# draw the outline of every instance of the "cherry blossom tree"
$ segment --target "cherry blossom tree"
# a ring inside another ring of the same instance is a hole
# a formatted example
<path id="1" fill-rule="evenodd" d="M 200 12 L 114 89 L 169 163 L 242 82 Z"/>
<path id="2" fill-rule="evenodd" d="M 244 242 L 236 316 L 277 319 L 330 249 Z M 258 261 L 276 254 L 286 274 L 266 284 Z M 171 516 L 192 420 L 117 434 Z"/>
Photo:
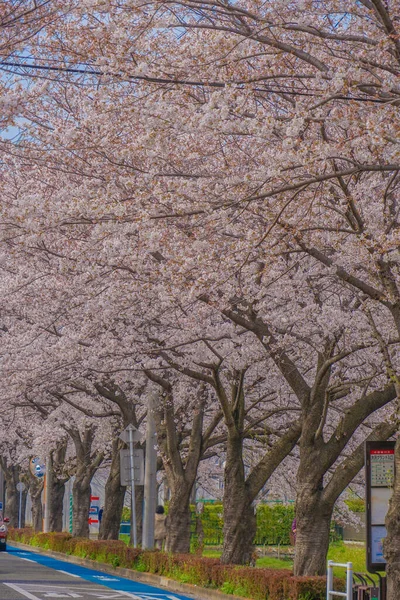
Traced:
<path id="1" fill-rule="evenodd" d="M 229 4 L 156 2 L 144 8 L 91 2 L 75 8 L 65 27 L 41 46 L 51 60 L 51 51 L 66 63 L 90 64 L 91 74 L 29 87 L 29 110 L 25 108 L 26 132 L 18 146 L 8 143 L 2 182 L 8 248 L 14 255 L 14 272 L 6 277 L 15 293 L 8 308 L 11 321 L 21 314 L 21 299 L 43 299 L 43 304 L 24 311 L 22 326 L 32 346 L 24 351 L 24 335 L 13 330 L 14 353 L 36 369 L 31 349 L 41 347 L 43 331 L 55 339 L 46 348 L 60 347 L 60 364 L 72 363 L 70 375 L 76 376 L 78 350 L 93 342 L 101 348 L 86 359 L 85 369 L 105 372 L 148 371 L 173 369 L 209 385 L 221 404 L 229 437 L 240 455 L 244 421 L 242 385 L 244 365 L 232 365 L 230 382 L 218 382 L 216 345 L 195 357 L 192 349 L 166 352 L 159 348 L 160 332 L 174 331 L 174 344 L 185 344 L 203 336 L 208 324 L 193 308 L 206 303 L 222 317 L 211 322 L 218 335 L 225 334 L 225 319 L 252 335 L 274 371 L 273 390 L 287 389 L 290 407 L 301 410 L 300 463 L 298 483 L 299 546 L 296 573 L 319 573 L 328 542 L 327 531 L 334 500 L 361 466 L 361 442 L 364 435 L 391 435 L 392 423 L 379 426 L 371 415 L 398 397 L 399 289 L 397 89 L 399 54 L 396 28 L 397 8 L 374 0 L 366 2 L 286 2 L 276 0 L 264 6 L 251 2 Z M 395 588 L 398 540 L 395 485 L 387 544 L 388 572 Z M 242 459 L 237 463 L 231 455 L 231 478 L 246 487 Z M 319 562 L 312 555 L 309 541 L 316 532 L 321 541 Z M 225 387 L 236 389 L 235 401 L 229 406 Z M 350 446 L 355 458 L 341 457 Z M 175 325 L 178 318 L 187 324 L 184 331 Z M 336 466 L 325 486 L 321 479 Z M 27 278 L 27 261 L 36 277 Z M 66 327 L 61 342 L 58 327 Z"/>

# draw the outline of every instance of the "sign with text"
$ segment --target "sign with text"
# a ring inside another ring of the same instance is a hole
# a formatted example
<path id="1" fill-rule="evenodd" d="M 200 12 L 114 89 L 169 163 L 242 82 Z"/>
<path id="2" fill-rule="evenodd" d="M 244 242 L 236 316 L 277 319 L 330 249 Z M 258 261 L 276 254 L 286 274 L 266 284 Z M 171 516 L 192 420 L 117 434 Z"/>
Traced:
<path id="1" fill-rule="evenodd" d="M 120 480 L 121 486 L 131 486 L 130 454 L 129 449 L 122 449 L 120 452 Z M 135 485 L 144 485 L 144 453 L 143 449 L 134 449 L 133 452 L 134 481 Z"/>
<path id="2" fill-rule="evenodd" d="M 366 442 L 365 447 L 366 491 L 367 559 L 367 571 L 385 571 L 386 563 L 383 553 L 383 541 L 387 534 L 385 524 L 386 515 L 388 511 L 394 478 L 394 452 L 395 442 L 387 441 L 375 442 Z"/>

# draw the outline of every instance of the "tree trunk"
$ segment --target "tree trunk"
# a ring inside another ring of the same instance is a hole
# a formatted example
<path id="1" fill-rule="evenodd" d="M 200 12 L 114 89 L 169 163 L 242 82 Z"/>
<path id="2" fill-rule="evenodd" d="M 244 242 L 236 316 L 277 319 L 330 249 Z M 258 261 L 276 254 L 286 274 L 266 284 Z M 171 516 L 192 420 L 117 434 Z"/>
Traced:
<path id="1" fill-rule="evenodd" d="M 51 502 L 49 506 L 49 531 L 54 532 L 61 532 L 63 527 L 63 510 L 65 490 L 65 480 L 59 480 L 54 476 L 51 483 L 50 495 L 51 493 Z"/>
<path id="2" fill-rule="evenodd" d="M 299 487 L 297 495 L 296 506 L 296 536 L 294 570 L 294 574 L 306 576 L 324 575 L 326 572 L 326 558 L 329 546 L 330 532 L 330 526 L 333 509 L 333 505 L 321 500 L 321 496 L 322 490 L 313 482 Z"/>
<path id="3" fill-rule="evenodd" d="M 251 564 L 254 547 L 253 543 L 256 533 L 256 519 L 255 510 L 253 504 L 247 501 L 246 496 L 242 497 L 240 493 L 236 491 L 229 501 L 224 501 L 224 539 L 223 552 L 221 558 L 221 562 L 227 564 Z"/>
<path id="4" fill-rule="evenodd" d="M 43 517 L 42 494 L 44 486 L 44 479 L 33 474 L 30 468 L 28 468 L 25 475 L 25 481 L 27 486 L 28 486 L 32 504 L 32 526 L 35 532 L 39 532 L 42 531 L 43 525 Z"/>
<path id="5" fill-rule="evenodd" d="M 43 481 L 38 480 L 39 485 L 35 485 L 31 483 L 30 489 L 30 493 L 32 504 L 32 525 L 35 532 L 39 532 L 42 531 L 43 519 L 42 499 Z"/>
<path id="6" fill-rule="evenodd" d="M 74 443 L 76 454 L 76 460 L 77 464 L 73 486 L 73 524 L 72 533 L 73 537 L 89 537 L 89 525 L 88 521 L 89 517 L 91 489 L 91 481 L 95 473 L 99 467 L 104 457 L 104 452 L 94 452 L 92 455 L 92 446 L 95 433 L 95 429 L 94 425 L 87 425 L 82 433 L 77 428 L 73 426 L 66 428 Z"/>
<path id="7" fill-rule="evenodd" d="M 190 553 L 190 502 L 191 486 L 187 485 L 181 485 L 178 489 L 174 490 L 169 506 L 167 521 L 167 535 L 165 548 L 167 552 L 180 553 Z"/>
<path id="8" fill-rule="evenodd" d="M 26 489 L 22 492 L 21 503 L 21 528 L 24 528 L 26 523 L 26 509 L 28 490 Z M 19 511 L 20 494 L 18 491 L 18 509 Z"/>
<path id="9" fill-rule="evenodd" d="M 52 532 L 61 532 L 63 527 L 63 511 L 64 505 L 65 485 L 69 479 L 69 475 L 65 473 L 65 465 L 67 449 L 67 439 L 61 439 L 54 450 L 50 452 L 47 468 L 49 479 L 48 484 L 50 492 L 50 502 L 48 503 L 49 517 L 49 530 Z"/>
<path id="10" fill-rule="evenodd" d="M 89 515 L 91 490 L 89 478 L 79 479 L 76 476 L 73 486 L 73 529 L 72 533 L 73 537 L 80 537 L 89 538 L 89 525 L 88 521 Z"/>
<path id="11" fill-rule="evenodd" d="M 225 482 L 223 504 L 224 524 L 223 533 L 224 541 L 221 562 L 227 564 L 249 564 L 252 558 L 253 550 L 253 543 L 256 532 L 256 520 L 254 508 L 248 494 L 246 487 L 244 467 L 242 455 L 242 437 L 238 434 L 228 436 L 227 447 L 227 456 L 224 476 Z"/>
<path id="12" fill-rule="evenodd" d="M 10 519 L 10 527 L 18 527 L 19 496 L 16 486 L 19 481 L 20 469 L 17 465 L 13 465 L 4 470 L 4 474 L 6 482 L 6 502 L 4 515 Z"/>
<path id="13" fill-rule="evenodd" d="M 387 564 L 386 568 L 387 580 L 387 600 L 398 600 L 400 587 L 400 489 L 400 437 L 398 437 L 396 442 L 395 451 L 395 477 L 393 490 L 386 519 L 387 536 L 384 542 L 384 554 Z"/>
<path id="14" fill-rule="evenodd" d="M 105 498 L 103 514 L 99 532 L 99 539 L 113 539 L 117 540 L 119 537 L 120 524 L 126 490 L 126 487 L 120 485 L 120 457 L 119 452 L 122 445 L 118 438 L 113 439 L 112 458 L 109 475 L 105 487 Z"/>
<path id="15" fill-rule="evenodd" d="M 10 521 L 9 524 L 12 527 L 18 527 L 18 492 L 9 485 L 7 483 L 6 494 L 5 516 L 9 518 Z"/>

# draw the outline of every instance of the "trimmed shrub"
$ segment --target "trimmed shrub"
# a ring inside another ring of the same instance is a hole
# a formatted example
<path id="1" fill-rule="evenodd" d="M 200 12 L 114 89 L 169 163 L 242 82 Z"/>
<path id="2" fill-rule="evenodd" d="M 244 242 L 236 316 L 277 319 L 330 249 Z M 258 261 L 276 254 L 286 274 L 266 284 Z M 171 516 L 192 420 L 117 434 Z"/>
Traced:
<path id="1" fill-rule="evenodd" d="M 284 586 L 285 598 L 288 600 L 320 600 L 326 597 L 326 577 L 296 577 L 292 576 L 285 581 Z M 345 591 L 345 584 L 342 580 L 335 578 L 334 583 L 334 589 L 343 592 Z"/>
<path id="2" fill-rule="evenodd" d="M 290 541 L 291 525 L 294 518 L 295 510 L 294 504 L 277 504 L 258 504 L 256 514 L 257 522 L 257 530 L 255 543 L 258 545 L 272 545 L 276 544 L 289 545 Z"/>

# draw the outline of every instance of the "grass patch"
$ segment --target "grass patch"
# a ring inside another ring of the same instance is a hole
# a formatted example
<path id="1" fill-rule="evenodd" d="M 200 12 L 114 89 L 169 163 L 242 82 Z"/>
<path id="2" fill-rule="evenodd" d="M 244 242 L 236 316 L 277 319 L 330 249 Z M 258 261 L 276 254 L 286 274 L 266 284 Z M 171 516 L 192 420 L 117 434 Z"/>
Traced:
<path id="1" fill-rule="evenodd" d="M 353 566 L 353 571 L 360 572 L 366 572 L 366 551 L 365 546 L 349 544 L 345 544 L 344 542 L 335 542 L 330 545 L 328 553 L 328 560 L 331 560 L 342 563 L 352 562 Z M 341 569 L 337 569 L 337 576 L 343 577 L 340 574 Z"/>
<path id="2" fill-rule="evenodd" d="M 119 539 L 128 545 L 129 545 L 130 539 L 130 538 L 129 534 L 119 534 Z"/>
<path id="3" fill-rule="evenodd" d="M 264 556 L 266 557 L 260 557 L 256 562 L 256 566 L 264 568 L 283 569 L 292 569 L 293 565 L 293 561 L 290 559 L 280 559 L 272 557 Z"/>
<path id="4" fill-rule="evenodd" d="M 328 555 L 328 560 L 332 560 L 335 562 L 343 563 L 352 562 L 354 572 L 366 573 L 366 550 L 364 545 L 346 544 L 342 541 L 330 543 Z M 257 559 L 256 565 L 257 567 L 277 569 L 292 569 L 293 565 L 293 561 L 289 558 L 278 559 L 274 557 L 265 556 Z M 221 549 L 215 548 L 204 548 L 203 556 L 214 558 L 219 558 L 221 554 Z M 335 569 L 335 575 L 342 579 L 345 579 L 345 571 L 342 569 Z"/>
<path id="5" fill-rule="evenodd" d="M 202 555 L 205 557 L 214 558 L 219 558 L 221 555 L 221 550 L 217 548 L 204 548 Z"/>

